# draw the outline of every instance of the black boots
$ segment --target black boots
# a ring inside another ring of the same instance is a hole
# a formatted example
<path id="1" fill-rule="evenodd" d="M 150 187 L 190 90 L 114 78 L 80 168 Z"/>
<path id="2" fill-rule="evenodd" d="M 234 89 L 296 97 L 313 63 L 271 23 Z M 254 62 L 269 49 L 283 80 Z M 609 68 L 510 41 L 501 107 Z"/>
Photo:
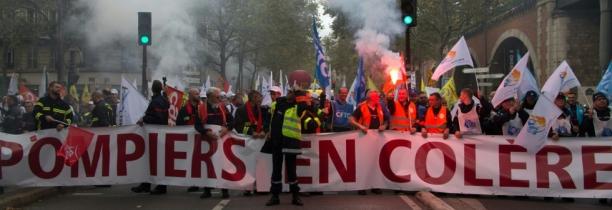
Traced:
<path id="1" fill-rule="evenodd" d="M 273 194 L 271 198 L 269 200 L 265 205 L 268 206 L 273 206 L 278 205 L 280 204 L 280 200 L 277 194 Z"/>
<path id="2" fill-rule="evenodd" d="M 271 198 L 269 199 L 265 205 L 268 206 L 273 206 L 278 205 L 280 204 L 280 200 L 278 195 L 277 194 L 273 194 Z M 299 196 L 299 192 L 295 192 L 297 193 L 292 193 L 292 202 L 291 200 L 292 205 L 301 206 L 303 206 L 304 205 L 302 201 Z"/>
<path id="3" fill-rule="evenodd" d="M 131 190 L 132 192 L 137 193 L 146 193 L 150 192 L 150 188 L 151 184 L 149 183 L 142 183 L 136 187 L 132 187 Z"/>
<path id="4" fill-rule="evenodd" d="M 158 185 L 149 193 L 152 195 L 159 195 L 166 194 L 167 190 L 167 186 L 165 185 Z"/>
<path id="5" fill-rule="evenodd" d="M 202 198 L 210 198 L 211 196 L 211 188 L 205 187 L 203 192 L 200 197 L 200 198 L 204 199 Z"/>
<path id="6" fill-rule="evenodd" d="M 225 199 L 229 198 L 229 193 L 227 189 L 222 189 L 222 198 Z"/>
<path id="7" fill-rule="evenodd" d="M 302 201 L 299 196 L 299 192 L 295 192 L 293 193 L 292 194 L 292 204 L 298 206 L 302 206 L 304 205 Z"/>

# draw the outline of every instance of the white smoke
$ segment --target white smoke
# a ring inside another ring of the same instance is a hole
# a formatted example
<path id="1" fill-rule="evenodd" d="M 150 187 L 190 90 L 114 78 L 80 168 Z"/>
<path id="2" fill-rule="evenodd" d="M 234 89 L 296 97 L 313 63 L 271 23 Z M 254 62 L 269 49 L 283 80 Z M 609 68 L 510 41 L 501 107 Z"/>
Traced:
<path id="1" fill-rule="evenodd" d="M 350 24 L 354 27 L 360 28 L 355 35 L 355 48 L 358 52 L 360 56 L 369 57 L 375 57 L 380 58 L 381 63 L 388 66 L 401 66 L 402 62 L 398 53 L 389 50 L 392 38 L 402 33 L 404 29 L 399 20 L 400 16 L 399 10 L 395 0 L 327 0 L 327 3 L 331 8 L 340 10 L 350 20 Z"/>
<path id="2" fill-rule="evenodd" d="M 197 35 L 197 22 L 191 14 L 196 6 L 202 5 L 203 1 L 193 0 L 149 0 L 145 1 L 137 0 L 78 0 L 77 6 L 87 9 L 86 20 L 78 20 L 83 24 L 77 30 L 84 34 L 90 47 L 94 49 L 110 45 L 119 40 L 130 40 L 124 43 L 134 43 L 126 47 L 138 49 L 133 55 L 139 59 L 142 55 L 140 48 L 137 44 L 137 38 L 138 12 L 152 12 L 152 45 L 147 49 L 150 58 L 155 58 L 158 64 L 149 59 L 149 68 L 152 72 L 151 78 L 160 80 L 162 76 L 168 76 L 169 84 L 183 86 L 181 79 L 183 69 L 196 66 L 203 58 L 197 58 L 197 51 L 202 50 L 204 42 Z"/>

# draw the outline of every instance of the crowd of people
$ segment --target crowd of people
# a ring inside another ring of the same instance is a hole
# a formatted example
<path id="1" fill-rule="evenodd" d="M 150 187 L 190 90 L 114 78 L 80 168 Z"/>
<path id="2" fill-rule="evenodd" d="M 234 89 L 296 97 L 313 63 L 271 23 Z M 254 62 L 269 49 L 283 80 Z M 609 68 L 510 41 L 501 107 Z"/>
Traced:
<path id="1" fill-rule="evenodd" d="M 231 131 L 267 140 L 261 152 L 272 154 L 273 170 L 271 181 L 271 198 L 265 205 L 278 205 L 282 186 L 282 167 L 284 162 L 286 169 L 286 177 L 292 197 L 292 205 L 303 205 L 300 195 L 296 172 L 296 157 L 300 152 L 300 140 L 304 134 L 358 130 L 364 133 L 394 130 L 420 134 L 424 139 L 438 133 L 445 140 L 452 134 L 456 138 L 476 134 L 516 136 L 528 119 L 540 94 L 531 90 L 520 102 L 513 98 L 507 99 L 495 108 L 484 95 L 469 89 L 461 89 L 458 104 L 447 104 L 439 93 L 412 92 L 406 89 L 399 89 L 396 94 L 387 94 L 373 90 L 366 93 L 366 99 L 354 106 L 346 101 L 350 90 L 341 87 L 335 97 L 327 97 L 324 93 L 317 95 L 306 90 L 295 87 L 283 96 L 279 87 L 273 86 L 270 90 L 271 105 L 262 105 L 264 92 L 248 91 L 246 103 L 241 95 L 228 95 L 217 88 L 212 87 L 202 94 L 198 88 L 189 88 L 187 103 L 179 110 L 176 125 L 192 125 L 206 140 L 216 140 Z M 96 91 L 91 95 L 93 101 L 75 111 L 75 106 L 60 97 L 61 83 L 50 82 L 46 96 L 36 101 L 22 101 L 16 96 L 7 96 L 3 98 L 0 115 L 2 132 L 14 134 L 43 129 L 62 129 L 71 124 L 77 124 L 83 127 L 103 127 L 116 126 L 116 111 L 119 100 L 117 90 Z M 557 140 L 564 137 L 591 137 L 612 136 L 612 123 L 607 95 L 600 93 L 592 94 L 592 108 L 579 104 L 575 92 L 557 95 L 554 104 L 564 112 L 554 123 L 549 133 L 550 139 Z M 151 90 L 153 94 L 150 103 L 140 124 L 168 125 L 168 111 L 170 104 L 164 92 L 164 85 L 158 79 L 152 83 Z M 130 190 L 137 193 L 166 194 L 166 186 L 158 185 L 152 189 L 150 183 L 142 183 Z M 187 190 L 193 192 L 202 190 L 201 198 L 211 197 L 211 188 L 194 186 Z M 213 132 L 206 125 L 219 125 L 224 129 L 219 133 Z M 229 197 L 228 189 L 221 189 L 223 199 Z M 380 189 L 372 189 L 371 193 L 380 194 Z M 361 190 L 358 194 L 365 195 L 367 191 Z M 251 196 L 251 190 L 243 193 Z"/>

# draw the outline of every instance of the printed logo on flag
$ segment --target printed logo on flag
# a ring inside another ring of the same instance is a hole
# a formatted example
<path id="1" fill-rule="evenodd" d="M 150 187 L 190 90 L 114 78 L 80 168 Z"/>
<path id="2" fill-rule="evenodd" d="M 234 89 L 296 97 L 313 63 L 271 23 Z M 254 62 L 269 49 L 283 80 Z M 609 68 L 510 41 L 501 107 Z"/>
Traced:
<path id="1" fill-rule="evenodd" d="M 513 86 L 517 85 L 520 81 L 521 77 L 521 73 L 519 70 L 515 69 L 513 69 L 509 76 L 509 77 L 506 78 L 506 80 L 504 80 L 504 87 Z"/>
<path id="2" fill-rule="evenodd" d="M 560 74 L 560 78 L 563 79 L 567 76 L 567 71 L 562 71 Z"/>
<path id="3" fill-rule="evenodd" d="M 451 59 L 456 57 L 456 51 L 452 50 L 454 51 L 450 51 L 447 56 L 449 57 L 447 58 L 451 58 Z"/>
<path id="4" fill-rule="evenodd" d="M 546 118 L 541 116 L 533 115 L 532 115 L 527 122 L 528 128 L 528 132 L 534 135 L 538 133 L 543 132 L 546 128 Z"/>

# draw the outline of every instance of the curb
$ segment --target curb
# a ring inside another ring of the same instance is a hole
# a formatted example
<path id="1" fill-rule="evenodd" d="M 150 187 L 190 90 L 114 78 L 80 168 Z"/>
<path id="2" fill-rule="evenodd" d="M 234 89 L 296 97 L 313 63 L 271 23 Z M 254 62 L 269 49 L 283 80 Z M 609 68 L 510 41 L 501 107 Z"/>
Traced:
<path id="1" fill-rule="evenodd" d="M 453 210 L 455 209 L 441 199 L 437 197 L 431 193 L 427 191 L 420 191 L 416 193 L 416 198 L 422 203 L 430 209 L 435 210 Z"/>
<path id="2" fill-rule="evenodd" d="M 61 191 L 59 187 L 46 187 L 42 188 L 38 188 L 18 190 L 14 192 L 9 195 L 3 196 L 0 199 L 0 209 L 9 209 L 15 207 L 23 206 L 36 201 L 42 198 L 50 196 L 54 194 L 60 193 Z"/>

